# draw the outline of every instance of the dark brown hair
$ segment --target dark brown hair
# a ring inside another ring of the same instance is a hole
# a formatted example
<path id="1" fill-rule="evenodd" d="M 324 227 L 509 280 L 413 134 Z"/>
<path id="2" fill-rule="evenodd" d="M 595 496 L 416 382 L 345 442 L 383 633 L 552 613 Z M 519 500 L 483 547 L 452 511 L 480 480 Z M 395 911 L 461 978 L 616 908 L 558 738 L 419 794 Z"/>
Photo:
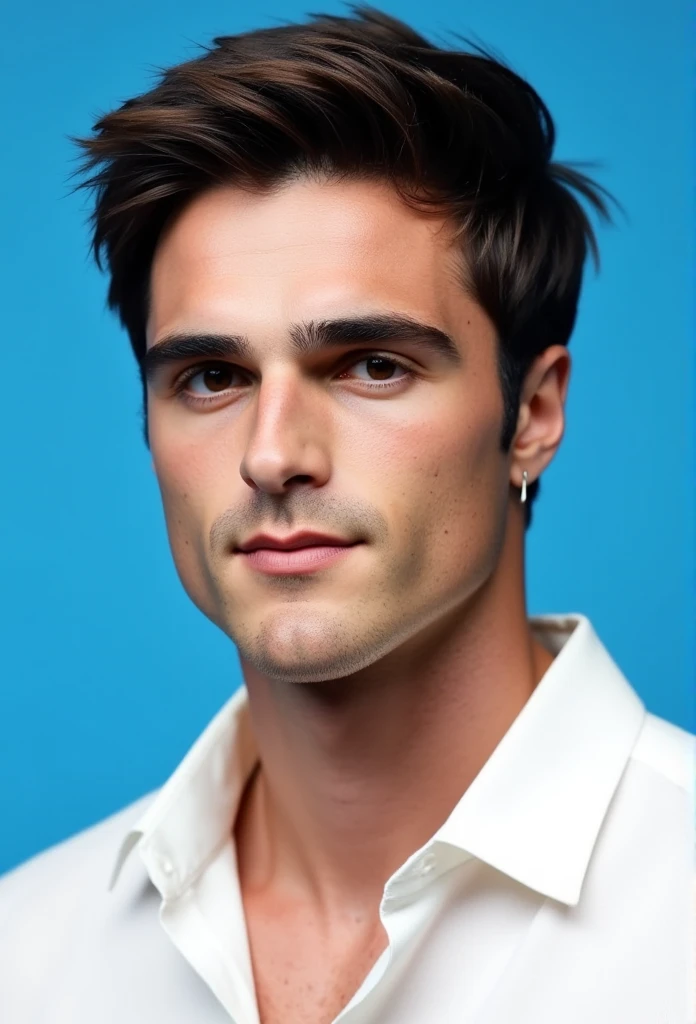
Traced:
<path id="1" fill-rule="evenodd" d="M 156 87 L 98 120 L 90 138 L 76 140 L 84 152 L 82 187 L 94 189 L 93 250 L 100 267 L 105 257 L 111 277 L 107 300 L 127 330 L 141 372 L 145 442 L 148 446 L 147 392 L 142 370 L 151 262 L 163 225 L 193 197 L 214 184 L 228 183 L 256 191 L 274 189 L 303 174 L 380 178 L 392 183 L 406 203 L 448 214 L 461 242 L 465 285 L 496 325 L 499 338 L 499 373 L 504 402 L 501 448 L 507 453 L 514 438 L 522 383 L 533 359 L 551 344 L 567 344 L 573 328 L 587 249 L 597 258 L 597 245 L 587 214 L 574 193 L 580 194 L 601 217 L 608 220 L 607 192 L 574 166 L 551 162 L 556 131 L 547 107 L 528 83 L 478 45 L 466 42 L 468 51 L 436 47 L 406 24 L 370 6 L 351 4 L 352 18 L 312 13 L 311 21 L 216 38 L 203 55 L 164 71 Z M 540 482 L 529 485 L 526 509 L 527 527 Z"/>

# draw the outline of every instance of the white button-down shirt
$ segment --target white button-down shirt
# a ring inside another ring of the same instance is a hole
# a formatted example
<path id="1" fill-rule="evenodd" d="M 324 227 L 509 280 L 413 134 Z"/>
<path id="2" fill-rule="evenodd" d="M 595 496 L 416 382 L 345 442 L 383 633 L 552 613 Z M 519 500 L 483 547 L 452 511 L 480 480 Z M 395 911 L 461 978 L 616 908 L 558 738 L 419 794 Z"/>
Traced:
<path id="1" fill-rule="evenodd" d="M 696 1023 L 695 910 L 695 800 L 696 736 L 648 712 L 583 615 L 571 614 L 530 618 L 536 637 L 557 656 L 515 720 L 442 826 L 386 882 L 379 912 L 390 943 L 335 1021 L 350 1024 L 690 1024 Z M 259 1024 L 232 829 L 240 797 L 258 759 L 243 686 L 217 715 L 161 790 L 19 867 L 0 880 L 0 1020 L 5 1024 L 222 1024 Z"/>

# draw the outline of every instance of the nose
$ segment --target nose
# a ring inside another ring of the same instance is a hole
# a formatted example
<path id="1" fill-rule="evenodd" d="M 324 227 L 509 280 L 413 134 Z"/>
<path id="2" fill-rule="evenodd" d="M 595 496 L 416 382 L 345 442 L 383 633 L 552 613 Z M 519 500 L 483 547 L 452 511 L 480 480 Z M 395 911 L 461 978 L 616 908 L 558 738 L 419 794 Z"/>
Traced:
<path id="1" fill-rule="evenodd" d="M 331 465 L 329 448 L 331 432 L 327 407 L 320 390 L 301 380 L 291 370 L 281 370 L 265 379 L 260 386 L 251 410 L 252 420 L 251 431 L 240 466 L 241 476 L 250 487 L 274 494 L 284 493 L 295 483 L 310 484 L 317 487 L 325 484 L 330 477 Z"/>

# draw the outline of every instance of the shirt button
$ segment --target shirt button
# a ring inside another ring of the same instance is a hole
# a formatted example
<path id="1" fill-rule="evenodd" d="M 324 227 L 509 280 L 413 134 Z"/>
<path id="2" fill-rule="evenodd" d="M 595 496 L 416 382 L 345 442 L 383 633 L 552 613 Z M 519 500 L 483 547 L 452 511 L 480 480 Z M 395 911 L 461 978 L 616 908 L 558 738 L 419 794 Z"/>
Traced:
<path id="1" fill-rule="evenodd" d="M 438 860 L 432 852 L 424 856 L 420 863 L 419 868 L 421 875 L 429 875 L 434 869 Z"/>
<path id="2" fill-rule="evenodd" d="M 159 860 L 160 867 L 164 875 L 171 878 L 174 874 L 174 864 L 169 858 L 165 857 L 160 857 Z"/>

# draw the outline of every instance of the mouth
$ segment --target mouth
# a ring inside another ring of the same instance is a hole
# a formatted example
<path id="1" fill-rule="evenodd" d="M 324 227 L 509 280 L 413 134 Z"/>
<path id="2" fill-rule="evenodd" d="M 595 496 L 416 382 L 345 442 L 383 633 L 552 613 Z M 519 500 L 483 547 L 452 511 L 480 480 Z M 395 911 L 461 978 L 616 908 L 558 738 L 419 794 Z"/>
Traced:
<path id="1" fill-rule="evenodd" d="M 287 550 L 258 547 L 246 552 L 238 550 L 237 554 L 251 569 L 269 575 L 285 575 L 310 574 L 332 566 L 342 559 L 347 558 L 351 551 L 364 542 L 357 542 L 352 544 L 332 545 L 327 543 L 319 544 L 312 544 Z"/>

